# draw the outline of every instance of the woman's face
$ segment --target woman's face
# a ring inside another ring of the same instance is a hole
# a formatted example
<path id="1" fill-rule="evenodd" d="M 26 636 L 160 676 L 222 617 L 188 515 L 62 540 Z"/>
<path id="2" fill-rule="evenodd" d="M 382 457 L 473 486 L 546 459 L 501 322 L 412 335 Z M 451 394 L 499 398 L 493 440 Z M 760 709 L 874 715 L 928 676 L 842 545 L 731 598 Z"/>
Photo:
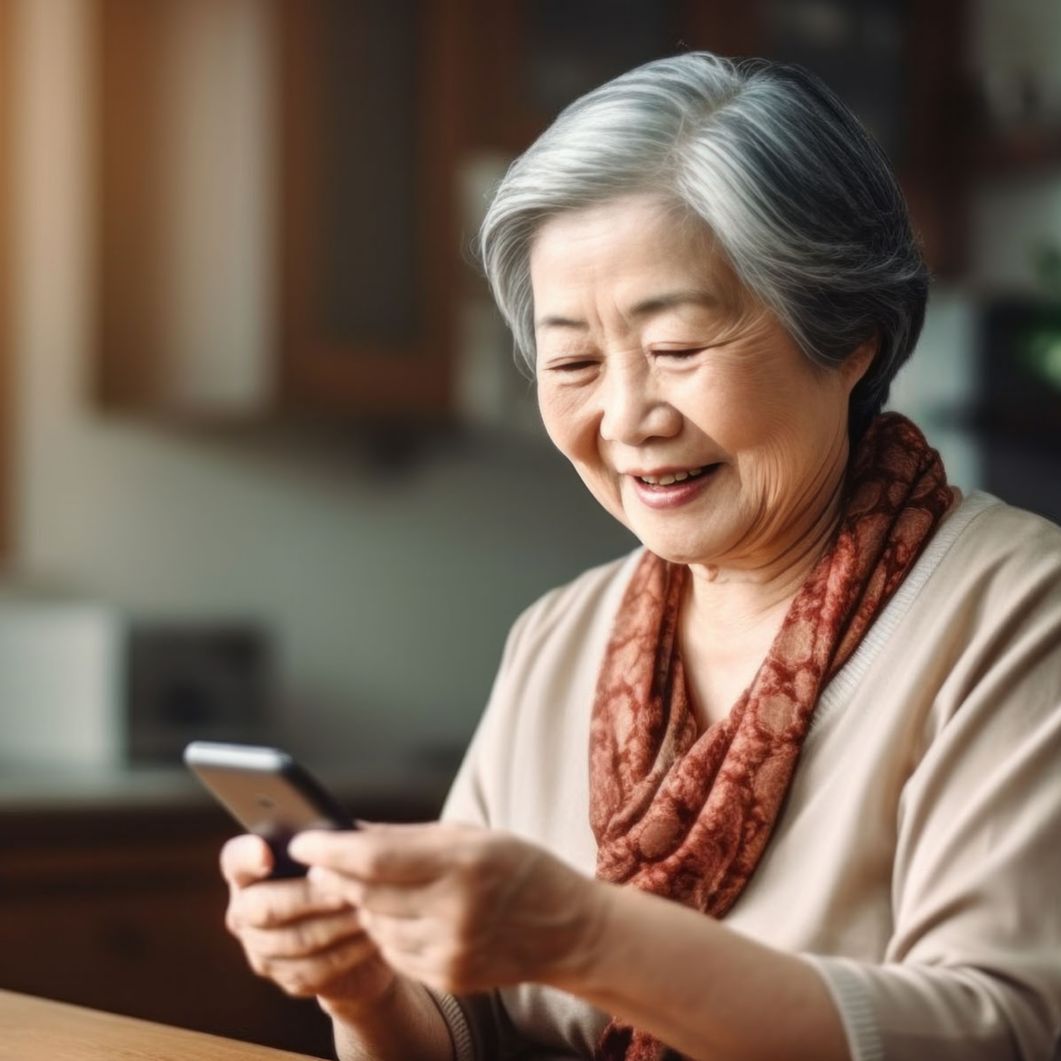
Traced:
<path id="1" fill-rule="evenodd" d="M 541 226 L 531 253 L 540 409 L 550 438 L 577 470 L 595 497 L 651 550 L 670 561 L 750 570 L 774 564 L 795 549 L 833 502 L 846 465 L 848 395 L 872 356 L 862 350 L 834 372 L 811 365 L 770 312 L 746 293 L 702 225 L 686 220 L 654 197 L 638 194 L 558 216 Z"/>

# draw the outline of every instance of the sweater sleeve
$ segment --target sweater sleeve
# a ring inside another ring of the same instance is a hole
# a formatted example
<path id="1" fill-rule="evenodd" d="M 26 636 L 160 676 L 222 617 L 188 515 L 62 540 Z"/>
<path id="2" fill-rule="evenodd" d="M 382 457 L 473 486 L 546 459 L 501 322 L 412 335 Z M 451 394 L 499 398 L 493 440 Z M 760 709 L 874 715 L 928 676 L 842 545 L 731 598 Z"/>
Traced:
<path id="1" fill-rule="evenodd" d="M 893 933 L 883 963 L 874 965 L 832 955 L 807 957 L 825 981 L 840 1012 L 854 1061 L 930 1058 L 934 1061 L 1048 1061 L 1061 1055 L 1061 729 L 1061 565 L 1056 556 L 1051 561 L 1002 571 L 981 599 L 970 602 L 961 620 L 969 628 L 937 699 L 942 709 L 927 722 L 923 743 L 899 800 L 896 855 L 892 880 Z"/>

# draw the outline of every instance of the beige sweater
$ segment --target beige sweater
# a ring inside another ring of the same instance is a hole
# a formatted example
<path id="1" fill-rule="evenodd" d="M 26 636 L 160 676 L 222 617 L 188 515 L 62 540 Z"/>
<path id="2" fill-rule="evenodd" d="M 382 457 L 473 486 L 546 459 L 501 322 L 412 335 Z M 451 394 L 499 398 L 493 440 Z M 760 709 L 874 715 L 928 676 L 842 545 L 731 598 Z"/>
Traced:
<path id="1" fill-rule="evenodd" d="M 842 1014 L 853 1060 L 1049 1061 L 1061 1034 L 1061 528 L 981 494 L 972 494 L 950 513 L 893 600 L 819 700 L 784 813 L 757 871 L 725 922 L 759 941 L 804 956 L 824 978 Z M 549 593 L 522 615 L 510 634 L 492 696 L 448 801 L 444 817 L 508 830 L 541 844 L 591 876 L 597 848 L 588 821 L 588 724 L 597 674 L 616 609 L 637 559 L 636 553 Z M 608 1017 L 574 997 L 529 983 L 485 998 L 439 1000 L 458 1045 L 458 1058 L 588 1057 Z"/>

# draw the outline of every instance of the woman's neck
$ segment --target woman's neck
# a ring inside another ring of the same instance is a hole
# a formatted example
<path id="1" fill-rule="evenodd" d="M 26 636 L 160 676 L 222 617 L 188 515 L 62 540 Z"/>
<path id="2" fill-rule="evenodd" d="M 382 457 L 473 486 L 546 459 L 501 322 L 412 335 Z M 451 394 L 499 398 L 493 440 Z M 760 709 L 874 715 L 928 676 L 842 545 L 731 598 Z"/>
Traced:
<path id="1" fill-rule="evenodd" d="M 814 522 L 813 527 L 770 569 L 761 568 L 751 572 L 692 566 L 679 621 L 679 637 L 687 688 L 701 732 L 726 716 L 754 677 L 778 633 L 793 599 L 831 540 L 838 516 L 830 511 Z"/>
<path id="2" fill-rule="evenodd" d="M 769 646 L 789 606 L 808 576 L 831 543 L 840 516 L 842 479 L 836 482 L 826 502 L 794 524 L 786 540 L 780 543 L 771 557 L 759 563 L 746 563 L 739 566 L 691 565 L 682 622 L 685 642 L 700 645 L 698 656 L 740 656 L 749 644 L 759 644 L 770 630 L 765 648 Z"/>

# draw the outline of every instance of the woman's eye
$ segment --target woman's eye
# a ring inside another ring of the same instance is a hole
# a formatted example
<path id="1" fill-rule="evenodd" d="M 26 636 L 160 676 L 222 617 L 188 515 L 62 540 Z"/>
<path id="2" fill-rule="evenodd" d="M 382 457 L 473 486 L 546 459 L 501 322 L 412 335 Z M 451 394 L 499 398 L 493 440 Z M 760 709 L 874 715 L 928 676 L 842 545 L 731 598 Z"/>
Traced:
<path id="1" fill-rule="evenodd" d="M 549 366 L 549 370 L 557 372 L 576 372 L 594 367 L 595 363 L 593 360 L 585 359 L 565 362 L 560 362 Z"/>
<path id="2" fill-rule="evenodd" d="M 679 359 L 684 359 L 689 358 L 701 352 L 705 348 L 701 346 L 681 348 L 655 348 L 652 352 L 655 356 Z"/>

